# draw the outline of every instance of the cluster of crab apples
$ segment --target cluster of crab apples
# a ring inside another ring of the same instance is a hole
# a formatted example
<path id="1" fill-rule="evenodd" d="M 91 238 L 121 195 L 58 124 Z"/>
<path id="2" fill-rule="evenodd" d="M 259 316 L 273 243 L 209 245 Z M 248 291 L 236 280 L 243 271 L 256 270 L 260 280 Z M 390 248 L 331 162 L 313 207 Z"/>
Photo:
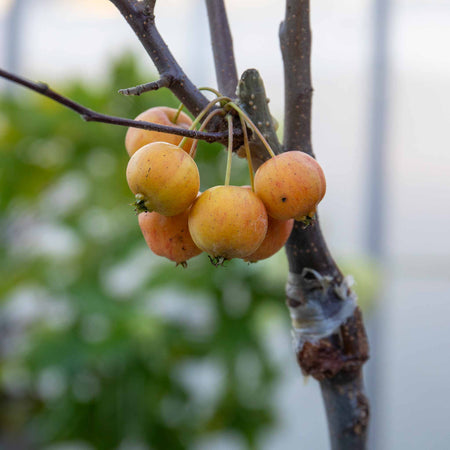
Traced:
<path id="1" fill-rule="evenodd" d="M 272 256 L 285 244 L 293 228 L 294 220 L 304 220 L 313 217 L 318 203 L 324 197 L 326 186 L 323 172 L 316 160 L 301 151 L 289 151 L 272 157 L 259 167 L 253 178 L 249 149 L 247 153 L 251 175 L 251 186 L 229 186 L 229 174 L 224 185 L 216 186 L 200 193 L 200 174 L 193 158 L 196 141 L 171 134 L 130 128 L 126 136 L 125 145 L 130 158 L 126 173 L 128 184 L 136 199 L 135 205 L 139 215 L 139 224 L 147 244 L 154 253 L 184 266 L 189 259 L 203 252 L 207 253 L 214 264 L 220 264 L 227 260 L 239 258 L 249 262 L 255 262 Z M 164 107 L 156 107 L 143 112 L 135 119 L 161 124 L 193 129 L 197 124 L 180 110 Z M 231 162 L 231 147 L 229 143 L 229 153 Z M 248 140 L 245 144 L 248 150 Z"/>

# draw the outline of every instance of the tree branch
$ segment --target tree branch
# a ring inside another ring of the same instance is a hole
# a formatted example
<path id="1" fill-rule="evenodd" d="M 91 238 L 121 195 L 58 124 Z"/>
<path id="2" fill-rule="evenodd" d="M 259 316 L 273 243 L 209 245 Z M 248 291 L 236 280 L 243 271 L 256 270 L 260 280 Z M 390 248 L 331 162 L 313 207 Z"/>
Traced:
<path id="1" fill-rule="evenodd" d="M 170 88 L 171 83 L 173 78 L 169 75 L 165 75 L 158 80 L 143 84 L 133 87 L 124 89 L 120 89 L 118 92 L 123 95 L 129 96 L 134 95 L 138 96 L 146 92 L 158 90 L 163 87 Z"/>
<path id="2" fill-rule="evenodd" d="M 195 117 L 208 104 L 208 100 L 195 86 L 186 75 L 173 56 L 157 29 L 155 23 L 154 6 L 155 8 L 155 0 L 140 1 L 132 0 L 110 0 L 118 9 L 136 34 L 145 49 L 153 61 L 162 79 L 170 77 L 171 81 L 170 85 L 170 89 Z"/>
<path id="3" fill-rule="evenodd" d="M 287 286 L 287 304 L 291 315 L 296 343 L 297 360 L 304 374 L 311 375 L 320 382 L 327 415 L 332 450 L 364 450 L 366 446 L 369 415 L 368 401 L 364 393 L 362 366 L 368 358 L 368 344 L 360 311 L 356 306 L 356 295 L 351 291 L 349 279 L 344 278 L 329 252 L 321 231 L 318 218 L 306 228 L 297 221 L 286 245 L 290 271 Z M 311 34 L 309 22 L 310 8 L 309 0 L 286 0 L 286 17 L 280 28 L 280 41 L 284 64 L 285 84 L 285 110 L 284 151 L 301 150 L 313 156 L 311 140 L 311 116 L 312 94 L 310 60 L 311 52 Z"/>
<path id="4" fill-rule="evenodd" d="M 269 109 L 264 84 L 259 72 L 255 69 L 248 69 L 242 75 L 239 81 L 237 91 L 238 101 L 238 105 L 243 109 L 266 139 L 274 153 L 281 153 L 282 149 L 276 133 L 274 121 Z M 250 133 L 250 140 L 249 142 L 254 170 L 257 170 L 260 165 L 270 157 L 265 147 L 255 133 Z"/>
<path id="5" fill-rule="evenodd" d="M 233 44 L 225 7 L 224 0 L 206 0 L 211 40 L 215 64 L 215 68 L 219 91 L 223 94 L 232 98 L 235 97 L 238 80 L 235 59 L 233 49 Z"/>
<path id="6" fill-rule="evenodd" d="M 310 14 L 309 0 L 287 0 L 285 20 L 281 23 L 279 35 L 284 65 L 285 91 L 284 136 L 284 146 L 286 150 L 300 150 L 312 155 L 311 134 L 311 119 L 312 91 L 310 62 L 311 54 L 311 33 L 309 20 Z"/>
<path id="7" fill-rule="evenodd" d="M 139 121 L 102 114 L 94 111 L 54 91 L 46 83 L 37 83 L 0 69 L 0 77 L 21 85 L 51 99 L 76 112 L 86 121 L 97 122 L 156 131 L 169 133 L 196 139 L 201 139 L 210 142 L 217 142 L 226 143 L 228 140 L 228 135 L 226 131 L 222 132 L 204 132 L 176 127 L 162 125 L 144 121 Z M 236 137 L 242 136 L 242 130 L 236 130 Z"/>

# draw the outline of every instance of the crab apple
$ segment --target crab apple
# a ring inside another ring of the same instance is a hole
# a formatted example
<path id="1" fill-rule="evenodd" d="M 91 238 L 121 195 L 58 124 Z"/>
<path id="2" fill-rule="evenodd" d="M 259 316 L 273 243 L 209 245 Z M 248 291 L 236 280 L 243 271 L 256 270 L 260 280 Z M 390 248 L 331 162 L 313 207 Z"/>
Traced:
<path id="1" fill-rule="evenodd" d="M 262 243 L 254 253 L 244 258 L 245 261 L 250 262 L 256 262 L 271 257 L 281 249 L 285 244 L 291 233 L 294 223 L 294 219 L 282 220 L 275 219 L 268 215 L 268 227 L 266 235 Z M 246 189 L 251 190 L 251 186 L 244 186 Z"/>
<path id="2" fill-rule="evenodd" d="M 292 218 L 302 220 L 304 216 L 313 215 L 318 204 L 325 195 L 326 187 L 325 177 L 321 167 L 314 158 L 301 151 L 290 151 L 275 156 L 268 160 L 257 169 L 255 176 L 255 192 L 261 198 L 269 215 L 280 220 L 286 220 Z"/>
<path id="3" fill-rule="evenodd" d="M 189 208 L 180 214 L 171 217 L 167 217 L 155 212 L 148 212 L 140 213 L 138 217 L 140 227 L 146 242 L 149 247 L 156 255 L 165 257 L 172 261 L 185 266 L 186 261 L 202 252 L 195 244 L 190 235 L 188 227 L 188 222 Z"/>
<path id="4" fill-rule="evenodd" d="M 268 226 L 266 235 L 262 243 L 254 253 L 244 258 L 245 261 L 250 262 L 256 262 L 271 257 L 281 249 L 285 244 L 291 233 L 294 223 L 294 219 L 284 220 L 279 220 L 268 216 Z"/>
<path id="5" fill-rule="evenodd" d="M 126 149 L 130 157 L 140 148 L 147 144 L 155 142 L 166 142 L 177 146 L 181 141 L 183 137 L 173 134 L 135 128 L 129 128 L 126 135 L 125 142 Z M 175 121 L 178 110 L 170 107 L 159 106 L 148 109 L 136 117 L 135 120 L 151 122 L 162 125 L 175 126 L 187 129 L 192 125 L 192 121 L 189 116 L 181 111 Z M 182 147 L 187 153 L 190 150 L 193 140 L 188 138 Z"/>
<path id="6" fill-rule="evenodd" d="M 268 219 L 263 203 L 253 192 L 243 187 L 235 186 L 215 186 L 202 193 L 193 204 L 188 219 L 189 228 L 192 238 L 197 246 L 214 258 L 221 260 L 228 260 L 234 258 L 242 258 L 251 254 L 260 246 L 266 234 Z"/>
<path id="7" fill-rule="evenodd" d="M 138 201 L 138 207 L 141 203 L 149 211 L 155 211 L 166 216 L 173 216 L 179 214 L 188 208 L 197 196 L 200 184 L 198 168 L 193 159 L 183 150 L 172 144 L 161 142 L 146 145 L 137 151 L 129 160 L 126 173 L 128 184 L 131 190 L 135 194 Z"/>

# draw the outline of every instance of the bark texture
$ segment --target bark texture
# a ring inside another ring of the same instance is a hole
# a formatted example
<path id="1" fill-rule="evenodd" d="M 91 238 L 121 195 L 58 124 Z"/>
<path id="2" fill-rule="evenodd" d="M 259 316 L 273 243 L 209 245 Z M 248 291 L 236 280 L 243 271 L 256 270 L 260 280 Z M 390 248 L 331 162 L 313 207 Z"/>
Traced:
<path id="1" fill-rule="evenodd" d="M 291 313 L 296 343 L 297 359 L 303 373 L 315 377 L 320 383 L 328 420 L 331 449 L 336 450 L 362 450 L 366 448 L 369 417 L 369 405 L 363 386 L 362 366 L 369 356 L 368 343 L 361 313 L 358 307 L 349 280 L 345 279 L 331 256 L 321 232 L 318 217 L 315 222 L 306 228 L 297 221 L 286 247 L 290 270 L 287 288 L 287 303 Z M 285 84 L 285 107 L 284 150 L 300 150 L 314 156 L 311 140 L 311 124 L 312 90 L 310 65 L 311 53 L 310 7 L 309 0 L 286 0 L 286 17 L 280 28 L 280 41 L 284 64 Z"/>

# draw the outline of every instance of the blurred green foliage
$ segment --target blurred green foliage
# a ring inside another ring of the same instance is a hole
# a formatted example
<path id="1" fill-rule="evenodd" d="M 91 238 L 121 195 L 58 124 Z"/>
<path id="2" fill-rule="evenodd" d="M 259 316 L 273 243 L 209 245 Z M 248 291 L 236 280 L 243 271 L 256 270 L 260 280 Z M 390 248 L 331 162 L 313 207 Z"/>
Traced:
<path id="1" fill-rule="evenodd" d="M 269 319 L 289 320 L 284 307 L 284 276 L 267 276 L 264 264 L 248 265 L 241 261 L 231 261 L 225 267 L 214 268 L 204 254 L 194 259 L 186 270 L 151 254 L 140 233 L 124 173 L 128 158 L 123 145 L 125 128 L 84 122 L 74 113 L 45 98 L 19 88 L 13 94 L 0 98 L 0 431 L 4 439 L 26 442 L 25 449 L 46 448 L 58 443 L 79 442 L 75 448 L 102 449 L 191 449 L 210 448 L 208 438 L 230 434 L 243 443 L 242 448 L 258 448 L 258 434 L 272 425 L 271 396 L 278 369 L 268 353 L 264 338 Z M 75 80 L 57 90 L 97 111 L 131 118 L 154 105 L 179 105 L 167 89 L 134 98 L 119 96 L 117 90 L 147 80 L 129 55 L 114 63 L 108 78 L 93 86 Z M 200 144 L 197 156 L 203 189 L 223 182 L 226 156 L 220 146 Z M 234 159 L 232 182 L 248 184 L 246 164 Z"/>

